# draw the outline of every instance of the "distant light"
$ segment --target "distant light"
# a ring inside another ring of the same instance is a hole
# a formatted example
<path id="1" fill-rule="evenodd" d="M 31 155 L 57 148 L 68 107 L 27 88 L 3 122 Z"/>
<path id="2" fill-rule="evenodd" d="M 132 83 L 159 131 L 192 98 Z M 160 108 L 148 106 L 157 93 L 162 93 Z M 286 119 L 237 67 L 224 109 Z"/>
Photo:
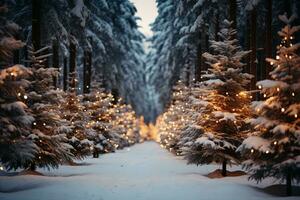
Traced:
<path id="1" fill-rule="evenodd" d="M 28 99 L 28 96 L 26 95 L 25 94 L 23 98 L 26 100 Z"/>

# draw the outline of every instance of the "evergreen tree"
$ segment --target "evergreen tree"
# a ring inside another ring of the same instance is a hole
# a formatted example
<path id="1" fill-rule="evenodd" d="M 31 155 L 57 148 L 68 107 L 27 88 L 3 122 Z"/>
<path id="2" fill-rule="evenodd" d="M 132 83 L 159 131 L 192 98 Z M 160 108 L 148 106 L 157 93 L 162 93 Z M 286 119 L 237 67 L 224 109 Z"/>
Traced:
<path id="1" fill-rule="evenodd" d="M 300 60 L 299 53 L 300 43 L 293 44 L 294 34 L 300 30 L 300 26 L 290 26 L 295 17 L 288 18 L 286 15 L 281 15 L 280 19 L 287 25 L 278 33 L 282 40 L 281 44 L 278 46 L 276 59 L 267 58 L 267 61 L 274 67 L 272 72 L 270 72 L 271 80 L 262 80 L 257 83 L 258 88 L 265 99 L 261 101 L 253 102 L 253 107 L 257 115 L 256 118 L 251 119 L 251 123 L 255 126 L 255 130 L 242 144 L 238 150 L 242 152 L 245 157 L 250 158 L 244 164 L 251 174 L 250 178 L 259 181 L 267 177 L 274 177 L 282 181 L 286 181 L 287 189 L 287 195 L 291 195 L 291 185 L 293 180 L 300 181 L 300 161 L 299 157 L 300 151 L 300 123 L 299 119 L 300 107 L 300 89 L 299 85 L 300 81 Z"/>
<path id="2" fill-rule="evenodd" d="M 246 92 L 246 87 L 250 80 L 251 76 L 242 72 L 244 64 L 240 60 L 250 52 L 242 51 L 237 39 L 235 39 L 236 34 L 236 30 L 232 28 L 232 22 L 224 20 L 224 28 L 219 32 L 220 41 L 211 41 L 211 48 L 215 54 L 205 53 L 203 55 L 210 67 L 207 74 L 202 76 L 208 80 L 203 83 L 207 85 L 209 92 L 204 98 L 208 103 L 207 108 L 210 112 L 203 112 L 198 124 L 202 126 L 204 134 L 195 140 L 193 145 L 185 149 L 184 154 L 189 163 L 200 164 L 208 164 L 214 162 L 222 164 L 222 175 L 226 177 L 226 168 L 227 164 L 235 164 L 239 163 L 239 156 L 235 151 L 240 144 L 242 139 L 242 134 L 246 127 L 246 120 L 249 115 L 250 95 Z"/>
<path id="3" fill-rule="evenodd" d="M 1 25 L 0 30 L 0 128 L 0 163 L 8 170 L 12 169 L 23 168 L 33 159 L 35 154 L 39 149 L 29 137 L 34 118 L 30 112 L 26 104 L 26 101 L 28 97 L 25 93 L 25 89 L 31 84 L 26 80 L 32 73 L 30 70 L 20 65 L 15 65 L 11 67 L 11 60 L 13 55 L 13 51 L 23 46 L 24 44 L 15 38 L 15 34 L 20 30 L 19 26 L 7 20 L 5 15 L 7 11 L 6 7 L 0 5 L 0 21 Z"/>
<path id="4" fill-rule="evenodd" d="M 38 50 L 28 46 L 29 50 L 29 56 L 32 74 L 30 78 L 30 85 L 27 90 L 27 95 L 28 97 L 26 101 L 35 119 L 31 132 L 29 136 L 35 143 L 38 148 L 38 152 L 35 154 L 35 158 L 28 165 L 32 171 L 37 167 L 56 168 L 61 164 L 63 164 L 72 160 L 73 155 L 71 154 L 72 146 L 68 145 L 67 142 L 66 133 L 62 132 L 60 128 L 63 125 L 62 120 L 59 114 L 59 106 L 62 100 L 62 91 L 54 89 L 53 78 L 51 77 L 57 76 L 58 72 L 56 68 L 45 68 L 44 65 L 50 55 L 51 54 L 44 53 L 48 50 L 48 46 Z"/>

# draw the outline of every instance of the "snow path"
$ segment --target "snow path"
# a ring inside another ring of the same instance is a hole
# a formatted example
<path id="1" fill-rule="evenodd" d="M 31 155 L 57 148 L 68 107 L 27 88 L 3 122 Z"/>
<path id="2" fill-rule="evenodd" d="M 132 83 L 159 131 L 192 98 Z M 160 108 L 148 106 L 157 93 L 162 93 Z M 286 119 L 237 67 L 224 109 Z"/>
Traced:
<path id="1" fill-rule="evenodd" d="M 88 159 L 83 161 L 91 165 L 79 166 L 63 166 L 57 170 L 49 171 L 43 171 L 47 176 L 43 177 L 37 176 L 22 176 L 8 177 L 0 176 L 0 199 L 3 200 L 219 200 L 241 200 L 296 199 L 300 197 L 281 198 L 272 196 L 261 191 L 254 182 L 248 182 L 246 176 L 235 178 L 211 179 L 202 176 L 214 170 L 219 167 L 212 165 L 199 167 L 191 165 L 186 165 L 185 161 L 179 159 L 163 149 L 157 144 L 153 142 L 147 142 L 135 146 L 130 149 L 126 149 L 113 154 L 107 154 L 102 156 L 98 159 Z"/>

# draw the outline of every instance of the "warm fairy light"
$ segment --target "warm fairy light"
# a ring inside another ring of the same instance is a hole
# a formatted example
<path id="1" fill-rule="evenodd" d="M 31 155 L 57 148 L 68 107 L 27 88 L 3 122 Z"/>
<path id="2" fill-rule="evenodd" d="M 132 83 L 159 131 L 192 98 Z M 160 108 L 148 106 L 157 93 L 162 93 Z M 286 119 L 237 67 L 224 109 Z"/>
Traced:
<path id="1" fill-rule="evenodd" d="M 267 150 L 266 153 L 267 155 L 269 152 L 269 150 Z"/>
<path id="2" fill-rule="evenodd" d="M 277 145 L 277 141 L 273 141 L 275 142 L 272 144 Z"/>
<path id="3" fill-rule="evenodd" d="M 293 98 L 295 95 L 294 91 L 292 94 Z"/>
<path id="4" fill-rule="evenodd" d="M 11 76 L 15 76 L 14 75 L 13 71 L 12 73 L 10 73 Z"/>
<path id="5" fill-rule="evenodd" d="M 35 126 L 38 124 L 35 122 L 32 124 Z"/>
<path id="6" fill-rule="evenodd" d="M 265 94 L 262 96 L 265 98 L 268 96 Z"/>
<path id="7" fill-rule="evenodd" d="M 281 112 L 285 112 L 285 108 L 281 108 Z"/>
<path id="8" fill-rule="evenodd" d="M 291 41 L 293 38 L 293 36 L 290 36 Z"/>
<path id="9" fill-rule="evenodd" d="M 278 56 L 277 54 L 276 59 L 279 60 L 280 58 L 279 54 Z"/>
<path id="10" fill-rule="evenodd" d="M 229 95 L 228 91 L 227 93 L 226 91 L 226 95 Z"/>
<path id="11" fill-rule="evenodd" d="M 29 98 L 27 97 L 29 96 L 25 95 L 22 97 L 26 100 Z"/>
<path id="12" fill-rule="evenodd" d="M 270 65 L 274 65 L 274 63 L 272 62 L 270 62 Z"/>
<path id="13" fill-rule="evenodd" d="M 20 97 L 21 95 L 21 93 L 16 94 Z"/>
<path id="14" fill-rule="evenodd" d="M 278 93 L 280 90 L 280 88 L 278 87 L 276 89 Z"/>
<path id="15" fill-rule="evenodd" d="M 254 153 L 254 149 L 251 149 L 251 153 Z"/>
<path id="16" fill-rule="evenodd" d="M 293 116 L 296 118 L 298 118 L 298 115 L 296 114 Z"/>
<path id="17" fill-rule="evenodd" d="M 4 169 L 4 167 L 2 166 L 0 166 L 0 171 L 3 171 Z"/>
<path id="18" fill-rule="evenodd" d="M 260 85 L 257 86 L 259 87 L 257 88 L 262 89 L 262 86 Z"/>
<path id="19" fill-rule="evenodd" d="M 46 126 L 46 123 L 43 123 L 43 126 Z"/>

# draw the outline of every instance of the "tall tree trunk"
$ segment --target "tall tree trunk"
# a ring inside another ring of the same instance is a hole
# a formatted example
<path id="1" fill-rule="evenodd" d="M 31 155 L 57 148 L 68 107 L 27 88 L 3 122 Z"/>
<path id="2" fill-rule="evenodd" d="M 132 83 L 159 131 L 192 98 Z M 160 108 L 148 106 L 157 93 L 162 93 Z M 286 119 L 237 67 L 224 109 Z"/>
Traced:
<path id="1" fill-rule="evenodd" d="M 257 22 L 257 13 L 256 8 L 255 6 L 251 12 L 251 22 L 250 40 L 251 51 L 250 66 L 250 73 L 254 76 L 251 82 L 251 90 L 253 90 L 256 88 L 257 76 L 257 65 L 256 61 L 257 57 L 256 56 L 257 52 L 256 41 Z"/>
<path id="2" fill-rule="evenodd" d="M 70 40 L 70 44 L 69 48 L 70 53 L 69 64 L 69 86 L 71 90 L 71 91 L 75 91 L 76 85 L 76 54 L 77 48 L 76 50 L 76 45 L 73 38 L 71 36 Z"/>
<path id="3" fill-rule="evenodd" d="M 201 72 L 202 68 L 201 70 L 202 62 L 202 53 L 201 38 L 201 33 L 199 33 L 199 42 L 197 48 L 197 60 L 195 68 L 195 80 L 196 82 L 200 82 L 201 80 Z"/>
<path id="4" fill-rule="evenodd" d="M 292 14 L 292 5 L 291 0 L 284 0 L 284 12 L 286 12 L 289 18 Z M 283 12 L 282 14 L 284 14 Z"/>
<path id="5" fill-rule="evenodd" d="M 90 50 L 85 50 L 84 53 L 84 70 L 83 77 L 84 79 L 83 92 L 86 94 L 90 92 L 91 82 L 91 73 L 92 61 L 92 57 L 91 53 L 92 54 Z"/>
<path id="6" fill-rule="evenodd" d="M 291 196 L 292 194 L 292 177 L 290 172 L 288 172 L 286 176 L 286 194 L 287 196 Z"/>
<path id="7" fill-rule="evenodd" d="M 58 41 L 57 39 L 53 39 L 52 44 L 52 67 L 57 69 L 61 68 L 59 66 L 59 46 Z M 58 86 L 58 79 L 57 81 L 58 76 L 54 76 L 53 79 L 54 87 L 57 88 Z"/>
<path id="8" fill-rule="evenodd" d="M 228 0 L 229 2 L 228 1 L 229 7 L 229 20 L 233 22 L 233 28 L 236 29 L 237 27 L 237 0 Z"/>
<path id="9" fill-rule="evenodd" d="M 227 168 L 226 170 L 227 165 L 227 161 L 225 158 L 222 163 L 222 175 L 223 177 L 227 176 Z"/>
<path id="10" fill-rule="evenodd" d="M 220 22 L 219 9 L 217 9 L 217 11 L 215 15 L 215 40 L 218 41 L 219 41 L 219 37 L 220 27 Z"/>
<path id="11" fill-rule="evenodd" d="M 41 0 L 32 0 L 32 43 L 35 50 L 37 50 L 41 48 Z"/>
<path id="12" fill-rule="evenodd" d="M 272 56 L 272 8 L 273 0 L 267 0 L 266 3 L 267 12 L 266 17 L 266 34 L 265 51 L 265 57 L 267 58 L 271 58 Z M 263 79 L 268 78 L 270 77 L 269 73 L 270 73 L 272 69 L 270 64 L 268 62 L 264 61 L 265 67 L 265 72 L 263 72 Z"/>
<path id="13" fill-rule="evenodd" d="M 63 61 L 63 90 L 66 91 L 68 90 L 68 70 L 67 61 L 67 57 L 64 56 Z"/>

